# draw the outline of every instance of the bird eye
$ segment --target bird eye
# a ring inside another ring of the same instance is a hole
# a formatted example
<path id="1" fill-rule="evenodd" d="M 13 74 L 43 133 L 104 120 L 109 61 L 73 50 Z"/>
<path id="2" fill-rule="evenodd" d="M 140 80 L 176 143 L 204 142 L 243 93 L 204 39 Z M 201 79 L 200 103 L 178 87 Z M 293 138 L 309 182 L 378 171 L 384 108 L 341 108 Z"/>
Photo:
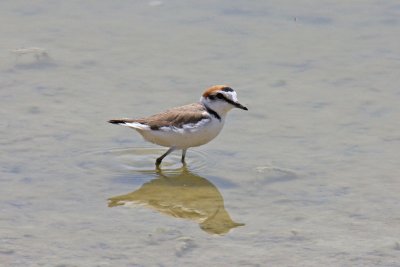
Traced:
<path id="1" fill-rule="evenodd" d="M 223 99 L 224 98 L 222 94 L 223 93 L 217 93 L 216 97 L 220 99 Z"/>
<path id="2" fill-rule="evenodd" d="M 213 95 L 211 95 L 208 97 L 210 100 L 214 100 L 215 98 L 215 96 Z"/>

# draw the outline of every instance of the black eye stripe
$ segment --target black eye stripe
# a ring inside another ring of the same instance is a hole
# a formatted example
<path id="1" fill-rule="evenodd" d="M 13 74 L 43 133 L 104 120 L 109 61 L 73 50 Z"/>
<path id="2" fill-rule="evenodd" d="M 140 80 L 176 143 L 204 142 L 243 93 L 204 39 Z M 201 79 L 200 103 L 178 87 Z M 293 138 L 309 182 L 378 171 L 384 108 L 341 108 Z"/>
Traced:
<path id="1" fill-rule="evenodd" d="M 232 88 L 228 87 L 224 87 L 220 90 L 227 92 L 233 92 L 234 90 Z"/>
<path id="2" fill-rule="evenodd" d="M 211 100 L 215 100 L 215 98 L 217 98 L 221 100 L 226 102 L 235 106 L 238 105 L 235 102 L 228 98 L 223 94 L 222 93 L 218 93 L 215 95 L 210 95 L 208 98 Z"/>
<path id="3" fill-rule="evenodd" d="M 230 99 L 225 97 L 223 94 L 221 99 L 233 105 L 237 104 L 236 103 Z"/>

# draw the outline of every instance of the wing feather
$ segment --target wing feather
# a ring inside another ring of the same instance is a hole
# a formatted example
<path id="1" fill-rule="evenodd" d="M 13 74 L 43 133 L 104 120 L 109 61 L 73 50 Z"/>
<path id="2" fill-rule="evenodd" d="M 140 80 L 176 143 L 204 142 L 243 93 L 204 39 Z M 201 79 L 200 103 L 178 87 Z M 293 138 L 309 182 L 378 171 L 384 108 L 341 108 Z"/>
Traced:
<path id="1" fill-rule="evenodd" d="M 150 116 L 145 118 L 137 119 L 117 119 L 108 121 L 111 123 L 118 124 L 122 124 L 139 123 L 143 125 L 149 126 L 153 130 L 157 130 L 163 127 L 170 127 L 183 128 L 183 124 L 195 124 L 202 120 L 210 118 L 208 114 L 203 111 L 207 111 L 204 106 L 199 103 L 196 103 L 187 105 L 170 109 L 164 112 Z"/>

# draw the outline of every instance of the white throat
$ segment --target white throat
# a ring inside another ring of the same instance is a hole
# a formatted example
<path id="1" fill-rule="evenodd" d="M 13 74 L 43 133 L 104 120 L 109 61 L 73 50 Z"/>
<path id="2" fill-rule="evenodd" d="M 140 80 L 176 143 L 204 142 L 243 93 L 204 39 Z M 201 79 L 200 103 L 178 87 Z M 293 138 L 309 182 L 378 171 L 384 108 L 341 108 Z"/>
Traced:
<path id="1" fill-rule="evenodd" d="M 200 102 L 209 109 L 213 110 L 214 111 L 223 119 L 226 117 L 227 112 L 228 112 L 234 107 L 230 104 L 225 102 L 220 101 L 210 100 L 207 98 L 201 97 Z"/>

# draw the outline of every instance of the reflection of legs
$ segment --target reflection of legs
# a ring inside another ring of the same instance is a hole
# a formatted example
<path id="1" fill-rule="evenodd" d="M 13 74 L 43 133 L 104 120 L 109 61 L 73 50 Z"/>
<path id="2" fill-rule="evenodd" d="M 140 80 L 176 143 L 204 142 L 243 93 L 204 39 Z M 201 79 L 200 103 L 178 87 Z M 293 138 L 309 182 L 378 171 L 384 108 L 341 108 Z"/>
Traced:
<path id="1" fill-rule="evenodd" d="M 181 162 L 185 164 L 185 158 L 187 149 L 182 149 L 182 155 Z"/>
<path id="2" fill-rule="evenodd" d="M 158 158 L 157 158 L 156 162 L 156 166 L 159 166 L 164 158 L 169 154 L 175 150 L 175 149 L 176 148 L 172 147 L 168 149 L 166 153 L 165 153 L 161 156 Z"/>

